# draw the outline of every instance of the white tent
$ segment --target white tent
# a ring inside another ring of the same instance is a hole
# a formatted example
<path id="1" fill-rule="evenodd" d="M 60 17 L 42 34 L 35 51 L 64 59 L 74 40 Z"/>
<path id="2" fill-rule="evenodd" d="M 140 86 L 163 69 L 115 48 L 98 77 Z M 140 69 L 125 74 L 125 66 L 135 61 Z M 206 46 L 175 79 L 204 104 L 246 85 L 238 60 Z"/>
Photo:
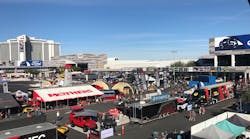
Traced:
<path id="1" fill-rule="evenodd" d="M 192 92 L 194 92 L 196 88 L 194 87 L 192 88 L 191 88 L 188 90 L 184 91 L 184 94 L 190 95 L 194 93 Z"/>
<path id="2" fill-rule="evenodd" d="M 222 130 L 218 128 L 214 125 L 211 125 L 207 128 L 206 128 L 199 132 L 192 135 L 192 139 L 234 139 L 235 137 L 234 135 L 228 132 Z"/>
<path id="3" fill-rule="evenodd" d="M 15 97 L 23 97 L 28 98 L 28 94 L 20 90 L 17 90 L 15 93 Z"/>
<path id="4" fill-rule="evenodd" d="M 98 90 L 92 86 L 90 85 L 83 85 L 79 86 L 64 87 L 56 88 L 50 88 L 44 89 L 34 90 L 33 94 L 33 98 L 36 100 L 39 100 L 43 102 L 50 102 L 55 101 L 72 99 L 79 98 L 87 97 L 92 96 L 98 96 L 103 95 L 103 92 L 102 92 Z"/>

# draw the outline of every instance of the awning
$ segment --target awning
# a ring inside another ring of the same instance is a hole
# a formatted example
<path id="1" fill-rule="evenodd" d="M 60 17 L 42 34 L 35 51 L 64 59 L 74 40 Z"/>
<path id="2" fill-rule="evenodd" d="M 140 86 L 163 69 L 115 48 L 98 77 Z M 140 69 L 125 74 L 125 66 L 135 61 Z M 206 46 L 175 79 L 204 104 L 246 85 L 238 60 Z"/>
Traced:
<path id="1" fill-rule="evenodd" d="M 0 96 L 0 109 L 6 109 L 11 108 L 20 107 L 20 106 L 17 102 L 13 97 L 11 94 L 3 93 L 1 93 Z"/>
<path id="2" fill-rule="evenodd" d="M 90 116 L 97 117 L 98 116 L 98 112 L 94 110 L 85 109 L 85 110 L 80 112 L 76 112 L 74 116 L 76 117 L 81 116 Z"/>
<path id="3" fill-rule="evenodd" d="M 190 95 L 193 94 L 194 90 L 195 92 L 195 87 L 192 88 L 191 88 L 188 90 L 184 91 L 184 94 Z"/>
<path id="4" fill-rule="evenodd" d="M 220 129 L 233 134 L 235 135 L 235 137 L 239 136 L 240 134 L 246 130 L 246 128 L 244 127 L 238 126 L 226 120 L 224 120 L 216 124 L 216 127 L 220 128 Z"/>
<path id="5" fill-rule="evenodd" d="M 63 87 L 57 88 L 51 88 L 35 90 L 33 92 L 33 96 L 34 100 L 38 100 L 44 102 L 49 102 L 61 100 L 65 100 L 79 98 L 93 96 L 98 96 L 103 95 L 103 93 L 92 86 L 90 85 L 84 85 L 80 86 Z"/>
<path id="6" fill-rule="evenodd" d="M 204 129 L 199 132 L 192 135 L 192 139 L 233 139 L 236 137 L 231 133 L 227 132 L 218 128 L 214 125 L 210 125 L 210 126 Z"/>

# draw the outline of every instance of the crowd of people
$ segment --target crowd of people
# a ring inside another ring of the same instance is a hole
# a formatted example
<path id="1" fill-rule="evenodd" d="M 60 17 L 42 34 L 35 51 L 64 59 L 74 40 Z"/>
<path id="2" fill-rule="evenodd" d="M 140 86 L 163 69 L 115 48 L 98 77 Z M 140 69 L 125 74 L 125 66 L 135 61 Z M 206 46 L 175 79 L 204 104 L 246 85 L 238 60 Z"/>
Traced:
<path id="1" fill-rule="evenodd" d="M 189 133 L 186 132 L 182 130 L 178 131 L 176 128 L 173 132 L 169 133 L 168 131 L 160 132 L 154 131 L 152 134 L 152 138 L 155 139 L 188 139 L 190 138 Z"/>

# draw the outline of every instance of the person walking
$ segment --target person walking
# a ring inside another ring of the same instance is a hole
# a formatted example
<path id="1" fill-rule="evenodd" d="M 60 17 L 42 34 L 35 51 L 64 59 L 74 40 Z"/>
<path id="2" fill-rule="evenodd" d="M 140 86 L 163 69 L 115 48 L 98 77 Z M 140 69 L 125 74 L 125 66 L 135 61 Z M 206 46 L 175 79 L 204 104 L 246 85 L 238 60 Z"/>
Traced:
<path id="1" fill-rule="evenodd" d="M 57 120 L 59 120 L 60 116 L 60 112 L 58 110 L 56 114 Z"/>
<path id="2" fill-rule="evenodd" d="M 206 115 L 205 114 L 206 111 L 204 106 L 202 106 L 202 115 Z"/>
<path id="3" fill-rule="evenodd" d="M 192 114 L 192 121 L 196 121 L 196 113 L 193 109 Z"/>
<path id="4" fill-rule="evenodd" d="M 3 117 L 3 113 L 1 112 L 0 112 L 0 119 L 1 121 Z"/>
<path id="5" fill-rule="evenodd" d="M 189 121 L 192 121 L 193 117 L 192 119 L 192 111 L 190 109 L 189 114 Z"/>
<path id="6" fill-rule="evenodd" d="M 202 115 L 202 106 L 200 106 L 199 111 L 199 115 Z"/>

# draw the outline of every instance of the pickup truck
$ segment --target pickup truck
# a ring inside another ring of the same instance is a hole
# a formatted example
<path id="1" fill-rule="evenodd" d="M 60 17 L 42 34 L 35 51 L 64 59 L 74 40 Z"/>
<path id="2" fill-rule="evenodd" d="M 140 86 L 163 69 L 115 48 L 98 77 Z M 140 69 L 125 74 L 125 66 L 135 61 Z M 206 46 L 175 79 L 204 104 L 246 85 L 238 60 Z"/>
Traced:
<path id="1" fill-rule="evenodd" d="M 97 127 L 96 121 L 97 121 L 98 114 L 97 112 L 93 110 L 88 110 L 84 109 L 80 111 L 73 110 L 75 111 L 71 111 L 70 115 L 69 116 L 69 121 L 72 127 L 76 126 L 75 125 L 79 127 L 83 128 L 83 131 L 86 132 L 90 129 L 96 129 Z"/>

